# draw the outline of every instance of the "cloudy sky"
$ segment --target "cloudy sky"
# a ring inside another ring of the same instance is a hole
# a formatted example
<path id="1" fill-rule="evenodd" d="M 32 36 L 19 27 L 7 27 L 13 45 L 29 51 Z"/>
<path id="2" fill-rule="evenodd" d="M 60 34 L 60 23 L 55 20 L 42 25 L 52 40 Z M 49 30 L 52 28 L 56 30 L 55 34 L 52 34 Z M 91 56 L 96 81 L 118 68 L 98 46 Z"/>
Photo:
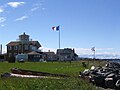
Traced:
<path id="1" fill-rule="evenodd" d="M 96 50 L 96 54 L 99 54 L 120 55 L 120 0 L 0 0 L 0 42 L 3 46 L 3 52 L 6 52 L 6 44 L 10 42 L 10 41 L 14 41 L 18 39 L 18 35 L 22 34 L 24 32 L 29 35 L 31 39 L 36 40 L 37 40 L 41 43 L 42 47 L 41 49 L 44 51 L 50 50 L 55 51 L 59 46 L 58 35 L 60 34 L 56 31 L 53 31 L 51 28 L 54 26 L 60 25 L 61 37 L 61 48 L 75 48 L 77 54 L 82 55 L 92 55 L 91 47 L 93 47 L 94 46 Z"/>

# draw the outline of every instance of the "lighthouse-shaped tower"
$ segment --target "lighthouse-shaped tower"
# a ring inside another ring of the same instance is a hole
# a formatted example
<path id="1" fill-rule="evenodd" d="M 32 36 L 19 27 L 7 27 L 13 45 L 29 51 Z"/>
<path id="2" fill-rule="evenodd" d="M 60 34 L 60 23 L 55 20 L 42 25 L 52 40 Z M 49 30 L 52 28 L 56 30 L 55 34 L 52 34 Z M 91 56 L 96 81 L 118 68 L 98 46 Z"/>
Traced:
<path id="1" fill-rule="evenodd" d="M 22 44 L 26 44 L 29 43 L 29 35 L 26 35 L 25 32 L 21 35 L 19 35 L 19 39 Z"/>

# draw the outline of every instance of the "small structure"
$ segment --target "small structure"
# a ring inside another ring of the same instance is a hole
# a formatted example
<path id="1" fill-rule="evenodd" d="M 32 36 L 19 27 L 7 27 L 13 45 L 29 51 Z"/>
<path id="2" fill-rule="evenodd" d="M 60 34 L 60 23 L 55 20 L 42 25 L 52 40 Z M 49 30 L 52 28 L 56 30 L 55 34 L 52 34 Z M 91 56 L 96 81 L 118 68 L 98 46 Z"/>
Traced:
<path id="1" fill-rule="evenodd" d="M 75 52 L 73 48 L 73 50 L 70 48 L 66 48 L 62 49 L 57 49 L 57 55 L 59 56 L 59 60 L 64 61 L 72 61 L 77 59 L 78 57 L 78 56 Z"/>
<path id="2" fill-rule="evenodd" d="M 42 52 L 41 54 L 35 51 L 31 51 L 33 52 L 28 53 L 28 61 L 33 62 L 35 62 L 44 61 L 42 57 Z"/>
<path id="3" fill-rule="evenodd" d="M 44 54 L 46 61 L 57 61 L 58 56 L 53 52 L 47 51 L 49 52 L 44 52 Z"/>
<path id="4" fill-rule="evenodd" d="M 6 58 L 5 54 L 0 54 L 0 62 L 2 62 L 6 60 Z"/>

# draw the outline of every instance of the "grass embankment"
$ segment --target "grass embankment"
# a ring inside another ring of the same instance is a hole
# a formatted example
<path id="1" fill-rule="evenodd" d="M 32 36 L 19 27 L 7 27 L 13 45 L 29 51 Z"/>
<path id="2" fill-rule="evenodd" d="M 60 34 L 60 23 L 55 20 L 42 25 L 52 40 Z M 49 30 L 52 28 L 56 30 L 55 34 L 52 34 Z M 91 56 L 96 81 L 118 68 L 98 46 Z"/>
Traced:
<path id="1" fill-rule="evenodd" d="M 18 68 L 30 70 L 46 72 L 53 73 L 57 73 L 69 75 L 71 76 L 71 78 L 65 79 L 50 79 L 34 78 L 18 78 L 14 77 L 6 78 L 0 78 L 0 90 L 98 90 L 96 87 L 91 84 L 88 83 L 79 78 L 78 79 L 79 71 L 83 71 L 85 69 L 82 65 L 81 62 L 72 62 L 71 64 L 67 62 L 52 62 L 42 62 L 34 63 L 30 62 L 22 63 L 13 63 L 1 62 L 0 65 L 0 73 L 10 72 L 10 69 L 13 68 Z M 88 64 L 91 65 L 91 64 L 92 63 Z"/>

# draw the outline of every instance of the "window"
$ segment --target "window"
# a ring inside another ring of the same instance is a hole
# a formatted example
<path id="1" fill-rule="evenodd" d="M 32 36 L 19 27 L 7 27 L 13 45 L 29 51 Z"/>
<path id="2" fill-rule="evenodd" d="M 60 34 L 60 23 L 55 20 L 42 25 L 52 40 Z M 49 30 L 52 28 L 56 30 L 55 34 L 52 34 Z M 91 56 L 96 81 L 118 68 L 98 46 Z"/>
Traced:
<path id="1" fill-rule="evenodd" d="M 21 50 L 21 45 L 19 45 L 19 50 Z"/>
<path id="2" fill-rule="evenodd" d="M 16 54 L 18 53 L 14 53 L 14 56 L 18 55 Z"/>
<path id="3" fill-rule="evenodd" d="M 14 50 L 17 50 L 18 48 L 18 46 L 14 46 Z"/>
<path id="4" fill-rule="evenodd" d="M 13 56 L 12 55 L 12 53 L 9 53 L 9 57 Z"/>
<path id="5" fill-rule="evenodd" d="M 36 47 L 32 45 L 30 45 L 30 49 L 35 51 L 36 49 L 37 51 L 37 47 Z"/>
<path id="6" fill-rule="evenodd" d="M 25 50 L 28 50 L 28 45 L 25 45 Z"/>
<path id="7" fill-rule="evenodd" d="M 11 50 L 12 50 L 12 46 L 8 46 L 8 49 Z"/>

